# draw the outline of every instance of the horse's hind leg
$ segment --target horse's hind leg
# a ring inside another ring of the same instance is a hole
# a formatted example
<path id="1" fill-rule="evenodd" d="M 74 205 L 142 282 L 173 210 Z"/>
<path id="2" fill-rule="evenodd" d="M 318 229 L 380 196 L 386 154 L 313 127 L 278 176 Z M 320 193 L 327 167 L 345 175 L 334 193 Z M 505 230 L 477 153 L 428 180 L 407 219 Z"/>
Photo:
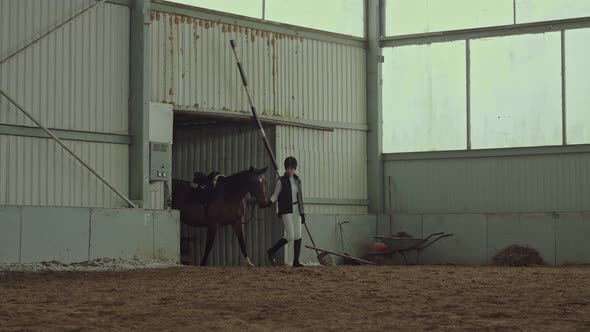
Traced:
<path id="1" fill-rule="evenodd" d="M 232 227 L 240 246 L 241 251 L 249 266 L 254 266 L 254 265 L 249 258 L 247 254 L 246 246 L 244 237 L 242 224 L 243 222 L 243 217 L 240 221 L 233 224 Z"/>
<path id="2" fill-rule="evenodd" d="M 217 229 L 217 225 L 209 225 L 207 231 L 207 236 L 205 252 L 204 254 L 200 265 L 202 266 L 206 266 L 207 264 L 208 257 L 212 248 L 216 235 Z"/>

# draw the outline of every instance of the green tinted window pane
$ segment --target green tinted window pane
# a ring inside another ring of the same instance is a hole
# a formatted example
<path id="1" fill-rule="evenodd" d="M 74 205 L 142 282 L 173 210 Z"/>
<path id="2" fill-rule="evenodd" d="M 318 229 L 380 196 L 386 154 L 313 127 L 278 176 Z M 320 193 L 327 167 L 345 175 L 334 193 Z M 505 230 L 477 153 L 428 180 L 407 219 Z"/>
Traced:
<path id="1" fill-rule="evenodd" d="M 364 0 L 359 0 L 266 0 L 266 10 L 265 19 L 267 20 L 332 32 L 360 37 L 364 37 Z"/>
<path id="2" fill-rule="evenodd" d="M 384 49 L 385 62 L 383 66 L 383 153 L 444 150 L 458 150 L 466 148 L 466 62 L 465 41 L 447 43 L 440 43 L 428 45 L 410 46 Z"/>
<path id="3" fill-rule="evenodd" d="M 497 148 L 552 145 L 561 145 L 562 139 L 560 32 L 543 34 L 525 35 L 474 40 L 471 43 L 471 126 L 472 148 Z"/>
<path id="4" fill-rule="evenodd" d="M 563 19 L 590 16 L 590 0 L 515 0 L 516 16 L 516 23 L 524 23 L 540 21 Z"/>
<path id="5" fill-rule="evenodd" d="M 239 15 L 262 19 L 262 0 L 187 0 L 172 0 L 169 2 L 172 2 L 209 9 Z"/>
<path id="6" fill-rule="evenodd" d="M 566 120 L 567 144 L 590 144 L 590 42 L 590 29 L 581 29 L 577 30 L 566 31 L 565 36 L 566 96 Z"/>
<path id="7" fill-rule="evenodd" d="M 513 0 L 410 0 L 386 0 L 386 36 L 453 30 L 514 24 L 513 12 Z"/>

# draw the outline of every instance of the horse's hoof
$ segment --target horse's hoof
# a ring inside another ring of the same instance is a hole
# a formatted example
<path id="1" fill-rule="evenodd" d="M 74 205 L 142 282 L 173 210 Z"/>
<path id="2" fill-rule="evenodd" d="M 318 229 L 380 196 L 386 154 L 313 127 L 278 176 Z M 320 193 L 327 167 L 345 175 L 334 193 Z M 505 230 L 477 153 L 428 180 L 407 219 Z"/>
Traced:
<path id="1" fill-rule="evenodd" d="M 251 261 L 248 256 L 247 258 L 246 256 L 246 260 L 247 264 L 251 267 L 254 267 L 255 266 Z"/>

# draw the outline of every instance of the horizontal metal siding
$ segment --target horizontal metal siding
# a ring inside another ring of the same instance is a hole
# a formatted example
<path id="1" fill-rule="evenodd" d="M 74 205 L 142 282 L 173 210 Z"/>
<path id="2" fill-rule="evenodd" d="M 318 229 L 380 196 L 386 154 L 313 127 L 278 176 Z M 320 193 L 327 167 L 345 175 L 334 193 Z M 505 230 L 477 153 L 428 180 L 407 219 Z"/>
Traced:
<path id="1" fill-rule="evenodd" d="M 562 154 L 500 157 L 424 160 L 400 161 L 386 161 L 384 165 L 384 182 L 386 206 L 388 206 L 388 177 L 391 177 L 392 204 L 394 212 L 413 213 L 478 213 L 580 211 L 590 211 L 590 153 Z"/>
<path id="2" fill-rule="evenodd" d="M 366 185 L 367 177 L 366 132 L 352 130 L 338 129 L 333 132 L 324 132 L 310 129 L 279 126 L 277 130 L 277 159 L 281 161 L 288 156 L 295 156 L 298 160 L 298 173 L 302 178 L 305 196 L 316 198 L 347 199 L 367 199 L 367 190 Z"/>
<path id="3" fill-rule="evenodd" d="M 126 203 L 122 200 L 62 148 L 51 139 L 0 135 L 0 205 L 78 206 L 91 207 L 127 207 Z M 66 145 L 88 163 L 100 174 L 125 195 L 128 191 L 128 146 L 119 144 L 113 144 L 71 141 L 65 141 Z"/>
<path id="4" fill-rule="evenodd" d="M 243 89 L 229 43 L 231 39 L 236 40 L 239 53 L 252 91 L 255 104 L 261 114 L 293 119 L 316 120 L 360 124 L 366 124 L 365 103 L 365 50 L 361 48 L 249 29 L 152 11 L 152 101 L 170 103 L 184 107 L 195 107 L 233 112 L 249 111 L 247 97 Z"/>
<path id="5" fill-rule="evenodd" d="M 261 141 L 260 133 L 255 128 L 231 127 L 191 127 L 185 128 L 177 126 L 174 133 L 173 156 L 173 178 L 177 179 L 192 180 L 195 171 L 200 171 L 208 174 L 211 170 L 216 170 L 228 175 L 235 173 L 253 166 L 259 168 L 271 165 Z M 246 242 L 248 252 L 255 265 L 265 265 L 265 251 L 281 234 L 281 228 L 272 209 L 255 209 L 255 218 L 246 225 Z M 239 246 L 231 227 L 225 227 L 219 230 L 209 261 L 209 265 L 239 265 L 242 260 Z M 194 242 L 194 255 L 198 263 L 202 257 L 206 241 L 206 228 L 193 228 L 183 225 L 184 232 L 189 232 Z M 273 170 L 269 170 L 266 174 L 267 183 L 267 191 L 273 190 L 274 184 Z M 274 134 L 273 129 L 266 129 L 272 146 L 274 144 Z M 249 220 L 252 207 L 248 206 L 246 217 Z"/>
<path id="6" fill-rule="evenodd" d="M 0 66 L 0 87 L 45 125 L 54 128 L 114 133 L 128 133 L 128 113 L 129 7 L 103 3 L 92 8 L 15 56 Z M 27 0 L 2 0 L 0 4 L 0 58 L 3 58 L 43 33 L 58 25 L 95 1 L 85 0 L 49 0 L 45 1 Z M 0 97 L 0 123 L 35 125 L 4 99 Z"/>

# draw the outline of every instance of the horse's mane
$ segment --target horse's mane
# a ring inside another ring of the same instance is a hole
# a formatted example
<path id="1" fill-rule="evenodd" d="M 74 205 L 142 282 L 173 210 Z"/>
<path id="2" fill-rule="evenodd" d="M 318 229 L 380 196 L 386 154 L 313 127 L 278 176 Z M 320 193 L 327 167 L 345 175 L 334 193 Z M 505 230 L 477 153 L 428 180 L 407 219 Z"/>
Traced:
<path id="1" fill-rule="evenodd" d="M 221 177 L 219 181 L 225 185 L 227 185 L 231 188 L 232 187 L 239 187 L 243 186 L 248 176 L 252 175 L 252 174 L 249 169 L 247 169 L 242 171 L 238 172 L 226 177 Z"/>

